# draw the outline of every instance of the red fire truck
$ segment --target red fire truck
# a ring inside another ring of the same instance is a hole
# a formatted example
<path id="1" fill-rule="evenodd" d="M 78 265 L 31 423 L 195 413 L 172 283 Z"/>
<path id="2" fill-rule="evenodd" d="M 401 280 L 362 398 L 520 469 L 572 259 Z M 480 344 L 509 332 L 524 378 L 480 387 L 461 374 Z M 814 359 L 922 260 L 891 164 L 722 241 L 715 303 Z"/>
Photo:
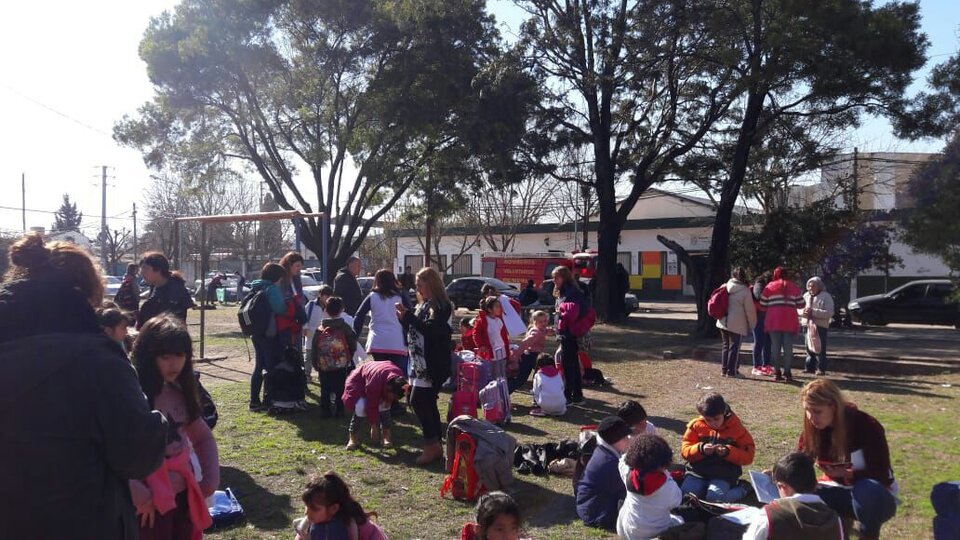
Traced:
<path id="1" fill-rule="evenodd" d="M 597 253 L 593 251 L 571 254 L 557 251 L 542 253 L 512 253 L 494 252 L 482 254 L 482 276 L 493 277 L 510 284 L 516 285 L 522 289 L 531 278 L 538 287 L 543 280 L 549 279 L 554 268 L 558 266 L 565 266 L 575 271 L 579 269 L 583 279 L 588 280 L 592 278 L 595 272 Z"/>

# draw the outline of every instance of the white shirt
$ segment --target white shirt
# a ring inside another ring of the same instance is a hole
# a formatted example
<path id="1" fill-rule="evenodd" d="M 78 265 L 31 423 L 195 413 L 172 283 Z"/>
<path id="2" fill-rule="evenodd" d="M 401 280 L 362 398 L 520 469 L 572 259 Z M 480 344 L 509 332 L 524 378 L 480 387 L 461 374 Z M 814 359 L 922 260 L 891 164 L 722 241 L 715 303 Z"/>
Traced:
<path id="1" fill-rule="evenodd" d="M 303 326 L 305 342 L 305 349 L 312 349 L 312 342 L 315 333 L 324 318 L 332 318 L 315 300 L 311 300 L 305 308 L 308 315 L 308 320 Z M 342 312 L 337 318 L 344 320 L 349 326 L 353 327 L 354 318 L 345 312 Z"/>
<path id="2" fill-rule="evenodd" d="M 503 321 L 506 326 L 509 337 L 517 337 L 525 334 L 527 329 L 520 316 L 514 308 L 509 299 L 506 295 L 501 294 L 498 299 L 503 311 L 502 317 Z"/>
<path id="3" fill-rule="evenodd" d="M 509 343 L 504 343 L 501 333 L 501 329 L 505 326 L 502 319 L 494 316 L 487 316 L 487 335 L 491 345 L 492 350 L 490 352 L 494 359 L 505 359 L 509 354 Z M 498 356 L 497 350 L 498 348 L 503 349 Z"/>
<path id="4" fill-rule="evenodd" d="M 619 537 L 634 540 L 654 538 L 669 528 L 683 523 L 683 518 L 670 514 L 670 510 L 679 506 L 682 501 L 682 492 L 674 480 L 667 474 L 666 482 L 652 494 L 646 496 L 627 490 L 626 497 L 618 515 L 616 530 Z M 621 456 L 618 466 L 622 481 L 627 485 L 630 469 Z"/>
<path id="5" fill-rule="evenodd" d="M 534 403 L 536 403 L 545 414 L 554 415 L 563 415 L 566 411 L 566 399 L 564 395 L 564 382 L 562 377 L 559 372 L 551 376 L 545 376 L 542 370 L 537 370 L 533 379 L 533 386 L 532 390 Z"/>
<path id="6" fill-rule="evenodd" d="M 769 533 L 769 520 L 765 510 L 758 514 L 758 518 L 751 524 L 743 536 L 743 540 L 767 540 Z M 816 494 L 803 493 L 799 493 L 783 499 L 794 499 L 804 503 L 818 503 L 825 504 L 823 500 Z M 840 529 L 840 539 L 844 538 L 843 531 L 842 520 L 838 517 Z"/>

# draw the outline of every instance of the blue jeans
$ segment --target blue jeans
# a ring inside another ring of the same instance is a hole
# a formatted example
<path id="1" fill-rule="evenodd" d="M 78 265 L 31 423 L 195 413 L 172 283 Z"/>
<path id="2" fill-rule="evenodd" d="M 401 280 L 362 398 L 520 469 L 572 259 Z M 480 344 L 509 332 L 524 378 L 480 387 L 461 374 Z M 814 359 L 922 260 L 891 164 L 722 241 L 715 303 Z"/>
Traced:
<path id="1" fill-rule="evenodd" d="M 742 338 L 739 334 L 721 329 L 722 349 L 721 353 L 722 367 L 722 374 L 734 375 L 738 370 L 739 366 L 739 355 Z"/>
<path id="2" fill-rule="evenodd" d="M 771 343 L 773 367 L 778 371 L 782 368 L 785 375 L 790 375 L 793 358 L 793 346 L 795 335 L 793 332 L 784 332 L 774 331 L 768 333 Z"/>
<path id="3" fill-rule="evenodd" d="M 699 499 L 709 502 L 734 503 L 742 499 L 747 495 L 747 491 L 736 482 L 732 487 L 729 481 L 718 479 L 707 479 L 687 474 L 684 479 L 681 485 L 681 491 L 684 493 L 692 493 Z"/>
<path id="4" fill-rule="evenodd" d="M 827 505 L 843 517 L 856 519 L 860 524 L 861 536 L 879 537 L 881 526 L 896 514 L 896 500 L 893 494 L 885 487 L 874 479 L 862 479 L 855 482 L 852 489 L 833 486 L 820 486 L 815 493 L 820 496 Z"/>
<path id="5" fill-rule="evenodd" d="M 817 327 L 817 333 L 821 345 L 819 353 L 814 353 L 808 347 L 806 350 L 806 359 L 805 366 L 807 371 L 812 372 L 819 370 L 825 372 L 828 364 L 827 357 L 827 350 L 828 328 Z"/>
<path id="6" fill-rule="evenodd" d="M 764 332 L 765 312 L 757 311 L 757 323 L 753 330 L 753 348 L 752 355 L 754 368 L 758 368 L 771 365 L 771 344 L 769 335 Z"/>

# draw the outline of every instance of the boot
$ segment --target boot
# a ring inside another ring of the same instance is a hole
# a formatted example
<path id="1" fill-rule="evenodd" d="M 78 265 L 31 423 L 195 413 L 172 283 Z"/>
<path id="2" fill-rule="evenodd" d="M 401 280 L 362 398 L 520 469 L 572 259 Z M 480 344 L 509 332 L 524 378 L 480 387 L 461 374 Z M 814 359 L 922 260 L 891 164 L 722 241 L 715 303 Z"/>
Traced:
<path id="1" fill-rule="evenodd" d="M 425 465 L 443 457 L 443 450 L 439 440 L 431 443 L 427 443 L 423 448 L 422 452 L 416 460 L 416 465 Z"/>
<path id="2" fill-rule="evenodd" d="M 781 382 L 784 380 L 783 375 L 780 369 L 778 367 L 775 371 L 775 381 L 777 382 Z"/>
<path id="3" fill-rule="evenodd" d="M 391 429 L 389 428 L 384 428 L 382 431 L 382 444 L 383 448 L 393 448 Z"/>
<path id="4" fill-rule="evenodd" d="M 357 449 L 360 445 L 359 437 L 357 433 L 351 432 L 349 436 L 348 442 L 346 446 L 346 450 L 352 450 Z"/>

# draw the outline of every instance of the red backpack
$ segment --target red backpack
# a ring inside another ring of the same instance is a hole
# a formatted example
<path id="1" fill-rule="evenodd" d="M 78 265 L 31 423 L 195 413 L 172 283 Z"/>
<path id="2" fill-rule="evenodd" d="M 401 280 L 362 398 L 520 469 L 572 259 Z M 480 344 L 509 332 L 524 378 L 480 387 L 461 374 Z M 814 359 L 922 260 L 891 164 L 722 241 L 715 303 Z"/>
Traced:
<path id="1" fill-rule="evenodd" d="M 712 292 L 707 303 L 707 314 L 711 317 L 718 320 L 725 318 L 727 316 L 729 299 L 729 295 L 726 284 L 723 284 Z"/>
<path id="2" fill-rule="evenodd" d="M 569 332 L 575 337 L 583 337 L 591 330 L 596 320 L 596 310 L 592 307 L 587 308 L 585 313 L 571 322 L 568 328 Z"/>
<path id="3" fill-rule="evenodd" d="M 456 448 L 455 455 L 451 470 L 445 479 L 440 491 L 441 498 L 449 492 L 455 500 L 475 501 L 485 490 L 480 481 L 474 465 L 474 457 L 476 449 L 476 443 L 469 434 L 462 432 L 456 435 Z"/>

